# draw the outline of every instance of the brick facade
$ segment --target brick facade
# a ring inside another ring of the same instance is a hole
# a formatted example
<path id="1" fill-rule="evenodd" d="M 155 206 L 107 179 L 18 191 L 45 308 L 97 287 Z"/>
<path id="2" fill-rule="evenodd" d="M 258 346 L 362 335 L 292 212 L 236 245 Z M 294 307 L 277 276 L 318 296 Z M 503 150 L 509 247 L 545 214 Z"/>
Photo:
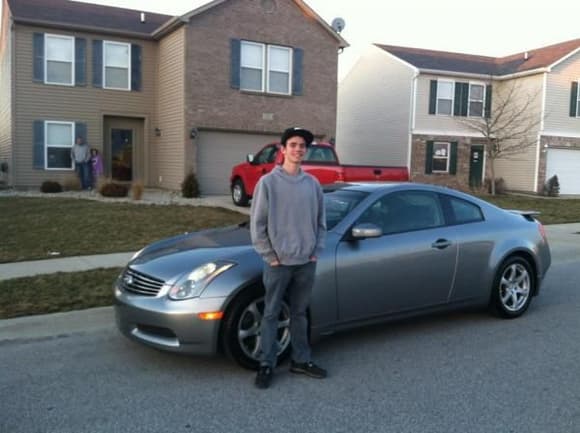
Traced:
<path id="1" fill-rule="evenodd" d="M 412 142 L 410 172 L 410 181 L 417 182 L 442 185 L 459 190 L 474 192 L 469 186 L 470 154 L 472 145 L 483 145 L 470 137 L 429 135 L 413 135 Z M 453 142 L 457 142 L 457 157 L 456 174 L 442 173 L 426 173 L 426 145 L 427 141 Z M 488 164 L 484 165 L 486 172 L 484 178 L 488 178 Z"/>

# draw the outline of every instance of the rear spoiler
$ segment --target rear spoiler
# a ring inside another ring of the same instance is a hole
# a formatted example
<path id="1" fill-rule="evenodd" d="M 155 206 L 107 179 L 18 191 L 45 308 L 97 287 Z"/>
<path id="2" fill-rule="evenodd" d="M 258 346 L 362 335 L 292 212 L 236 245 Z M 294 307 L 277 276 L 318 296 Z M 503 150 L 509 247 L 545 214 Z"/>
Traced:
<path id="1" fill-rule="evenodd" d="M 523 217 L 527 220 L 531 221 L 535 221 L 537 216 L 540 215 L 540 212 L 531 210 L 530 211 L 514 210 L 508 210 L 508 212 L 510 212 L 514 214 L 520 215 Z"/>

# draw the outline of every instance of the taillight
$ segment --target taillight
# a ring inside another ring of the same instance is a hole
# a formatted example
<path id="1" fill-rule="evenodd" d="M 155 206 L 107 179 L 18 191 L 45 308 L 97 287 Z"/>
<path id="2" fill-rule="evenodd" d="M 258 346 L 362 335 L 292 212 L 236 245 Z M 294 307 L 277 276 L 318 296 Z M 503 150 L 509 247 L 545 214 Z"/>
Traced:
<path id="1" fill-rule="evenodd" d="M 547 242 L 547 237 L 545 229 L 541 222 L 537 222 L 539 231 L 541 235 L 545 242 Z"/>

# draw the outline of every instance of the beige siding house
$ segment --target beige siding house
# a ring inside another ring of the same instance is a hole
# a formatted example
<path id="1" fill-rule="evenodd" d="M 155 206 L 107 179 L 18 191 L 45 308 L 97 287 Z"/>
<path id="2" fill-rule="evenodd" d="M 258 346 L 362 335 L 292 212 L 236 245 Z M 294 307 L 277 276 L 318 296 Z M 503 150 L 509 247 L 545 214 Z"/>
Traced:
<path id="1" fill-rule="evenodd" d="M 496 58 L 375 44 L 339 85 L 337 144 L 338 151 L 359 162 L 367 158 L 380 163 L 397 163 L 402 153 L 407 155 L 407 165 L 413 181 L 444 184 L 459 189 L 479 189 L 488 175 L 491 167 L 485 137 L 473 127 L 473 120 L 494 119 L 505 94 L 514 86 L 513 107 L 526 107 L 526 117 L 530 119 L 526 134 L 526 147 L 517 152 L 495 159 L 495 176 L 503 178 L 509 190 L 541 193 L 548 178 L 558 174 L 561 194 L 580 194 L 580 93 L 577 88 L 580 77 L 580 39 L 500 58 Z M 393 123 L 384 115 L 397 110 L 404 116 Z M 508 145 L 523 142 L 507 140 Z M 377 144 L 377 137 L 382 137 L 382 144 Z M 361 110 L 366 117 L 361 120 Z"/>
<path id="2" fill-rule="evenodd" d="M 45 180 L 64 182 L 74 175 L 75 166 L 69 155 L 74 138 L 80 135 L 103 155 L 105 176 L 126 183 L 141 181 L 147 186 L 177 190 L 189 172 L 197 174 L 202 194 L 228 194 L 231 167 L 265 144 L 277 139 L 287 126 L 299 125 L 311 128 L 320 139 L 334 137 L 336 124 L 336 83 L 338 50 L 347 43 L 301 0 L 257 2 L 250 0 L 214 0 L 180 17 L 62 0 L 5 0 L 3 27 L 0 66 L 11 73 L 2 74 L 2 89 L 10 89 L 0 103 L 0 162 L 8 166 L 5 183 L 16 188 L 36 188 Z"/>

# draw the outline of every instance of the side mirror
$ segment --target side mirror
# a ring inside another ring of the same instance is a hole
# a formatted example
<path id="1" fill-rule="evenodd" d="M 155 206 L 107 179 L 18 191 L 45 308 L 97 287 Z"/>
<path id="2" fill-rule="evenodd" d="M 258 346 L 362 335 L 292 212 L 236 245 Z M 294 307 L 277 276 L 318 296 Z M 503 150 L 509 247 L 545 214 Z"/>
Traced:
<path id="1" fill-rule="evenodd" d="M 254 160 L 254 154 L 247 154 L 246 159 L 246 160 L 248 163 L 252 163 Z"/>
<path id="2" fill-rule="evenodd" d="M 351 235 L 353 239 L 377 238 L 383 235 L 382 229 L 376 225 L 371 223 L 362 223 L 355 226 L 351 229 Z"/>

